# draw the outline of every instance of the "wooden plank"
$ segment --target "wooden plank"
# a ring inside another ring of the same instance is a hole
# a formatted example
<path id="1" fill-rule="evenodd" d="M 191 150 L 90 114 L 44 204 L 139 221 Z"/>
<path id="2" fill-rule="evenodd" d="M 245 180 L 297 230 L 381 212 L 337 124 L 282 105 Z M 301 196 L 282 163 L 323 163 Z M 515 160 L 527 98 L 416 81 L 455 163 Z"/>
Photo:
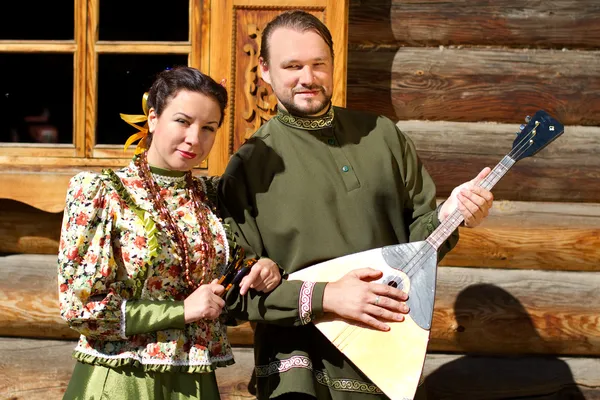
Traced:
<path id="1" fill-rule="evenodd" d="M 83 157 L 85 153 L 84 143 L 85 141 L 85 104 L 86 60 L 86 33 L 87 9 L 85 5 L 85 0 L 77 0 L 74 2 L 75 24 L 75 36 L 77 44 L 77 49 L 75 52 L 74 61 L 75 69 L 74 74 L 73 97 L 74 108 L 73 117 L 73 141 L 76 151 L 75 157 Z"/>
<path id="2" fill-rule="evenodd" d="M 476 229 L 460 228 L 460 240 L 456 248 L 442 260 L 441 265 L 446 266 L 532 269 L 586 271 L 598 271 L 600 267 L 598 262 L 600 243 L 600 204 L 590 203 L 549 203 L 500 201 L 496 200 L 488 216 L 481 226 Z M 0 199 L 0 253 L 48 254 L 54 256 L 58 251 L 62 218 L 62 213 L 48 213 L 18 202 Z"/>
<path id="3" fill-rule="evenodd" d="M 600 359 L 592 358 L 529 357 L 525 356 L 509 357 L 480 357 L 464 355 L 438 354 L 428 354 L 425 363 L 423 383 L 416 393 L 415 400 L 436 399 L 467 399 L 471 400 L 492 399 L 589 399 L 600 399 L 600 375 L 598 371 Z"/>
<path id="4" fill-rule="evenodd" d="M 528 229 L 500 228 L 485 228 L 485 224 L 477 229 L 469 229 L 459 228 L 460 239 L 455 249 L 451 252 L 441 261 L 440 266 L 457 266 L 461 267 L 484 266 L 490 268 L 498 268 L 550 270 L 589 271 L 600 271 L 600 226 L 593 229 L 576 229 L 562 228 L 546 230 L 540 228 Z"/>
<path id="5" fill-rule="evenodd" d="M 72 53 L 76 51 L 77 45 L 73 40 L 55 41 L 16 41 L 0 40 L 0 52 L 28 53 L 38 53 L 42 52 L 47 53 Z"/>
<path id="6" fill-rule="evenodd" d="M 0 358 L 0 398 L 13 400 L 40 399 L 61 399 L 67 387 L 75 363 L 71 355 L 76 342 L 70 341 L 38 340 L 32 339 L 8 338 L 0 338 L 0 351 L 4 356 Z M 221 399 L 228 399 L 255 398 L 247 392 L 247 387 L 251 377 L 254 363 L 252 348 L 234 348 L 234 356 L 237 362 L 233 366 L 217 369 L 217 377 Z"/>
<path id="7" fill-rule="evenodd" d="M 523 47 L 588 48 L 593 49 L 600 47 L 600 8 L 596 0 L 557 0 L 550 2 L 502 0 L 491 2 L 486 0 L 434 1 L 410 0 L 371 0 L 367 1 L 351 0 L 350 5 L 349 32 L 349 42 L 351 46 L 426 46 L 449 45 L 478 45 Z"/>
<path id="8" fill-rule="evenodd" d="M 523 159 L 516 164 L 493 189 L 495 199 L 504 200 L 553 202 L 597 202 L 600 197 L 600 185 L 598 185 L 598 172 L 600 168 L 600 159 L 596 156 L 600 150 L 600 127 L 567 126 L 563 135 L 533 157 Z M 439 197 L 446 198 L 454 187 L 473 178 L 485 166 L 494 167 L 512 148 L 512 144 L 516 137 L 514 133 L 522 122 L 523 117 L 511 124 L 405 121 L 401 121 L 397 124 L 414 142 L 420 157 L 436 183 Z"/>
<path id="9" fill-rule="evenodd" d="M 87 26 L 86 43 L 86 76 L 87 76 L 85 88 L 85 124 L 84 147 L 84 153 L 85 157 L 91 157 L 93 154 L 93 149 L 96 143 L 95 135 L 97 111 L 96 107 L 98 90 L 97 86 L 98 76 L 98 57 L 96 51 L 96 46 L 99 36 L 99 0 L 86 0 L 88 10 L 86 28 Z"/>
<path id="10" fill-rule="evenodd" d="M 95 47 L 97 53 L 100 54 L 107 53 L 114 54 L 118 54 L 122 53 L 127 54 L 187 54 L 191 52 L 192 46 L 186 42 L 144 42 L 122 41 L 97 41 Z"/>
<path id="11" fill-rule="evenodd" d="M 12 166 L 4 168 L 0 167 L 0 201 L 11 200 L 21 202 L 50 213 L 56 213 L 64 211 L 65 198 L 70 178 L 82 171 L 101 172 L 103 168 L 119 169 L 128 164 L 131 159 L 108 159 L 96 160 L 80 158 L 67 159 L 47 158 L 39 158 L 36 164 Z M 198 176 L 207 176 L 207 169 L 197 168 L 192 172 Z M 3 159 L 9 162 L 13 157 L 0 157 L 0 164 Z M 0 243 L 0 252 L 3 246 Z M 64 166 L 59 164 L 64 161 Z"/>
<path id="12" fill-rule="evenodd" d="M 436 303 L 430 345 L 430 351 L 451 351 L 479 353 L 519 353 L 600 355 L 600 319 L 597 314 L 597 306 L 600 302 L 600 275 L 593 272 L 537 271 L 523 270 L 496 270 L 480 268 L 452 268 L 439 268 Z M 0 258 L 0 270 L 5 278 L 0 281 L 0 336 L 62 338 L 72 338 L 76 336 L 59 317 L 57 294 L 55 256 L 29 255 L 25 256 L 7 256 Z M 228 331 L 233 345 L 251 345 L 253 336 L 249 323 Z"/>
<path id="13" fill-rule="evenodd" d="M 438 120 L 463 122 L 482 121 L 511 122 L 522 121 L 523 113 L 544 109 L 553 115 L 565 125 L 600 125 L 600 116 L 596 111 L 600 106 L 600 51 L 568 51 L 528 49 L 445 48 L 434 49 L 409 48 L 387 51 L 350 51 L 348 66 L 348 107 L 383 114 L 395 120 Z"/>
<path id="14" fill-rule="evenodd" d="M 74 175 L 41 173 L 39 174 L 32 174 L 24 172 L 20 174 L 8 173 L 4 173 L 0 172 L 0 199 L 10 199 L 24 203 L 48 212 L 59 212 L 63 210 L 65 202 L 66 192 L 70 178 Z"/>
<path id="15" fill-rule="evenodd" d="M 62 218 L 63 213 L 47 213 L 23 203 L 10 200 L 4 200 L 0 199 L 0 253 L 15 253 L 48 254 L 56 255 L 58 251 Z"/>
<path id="16" fill-rule="evenodd" d="M 600 399 L 600 358 L 520 357 L 516 358 L 496 357 L 474 357 L 452 354 L 428 354 L 424 368 L 424 382 L 415 399 L 427 392 L 428 398 L 469 399 L 513 398 L 521 394 L 555 396 L 542 398 L 564 398 L 579 399 L 583 397 L 567 397 L 567 394 L 583 394 L 585 399 Z M 0 360 L 0 397 L 21 400 L 45 398 L 49 400 L 62 398 L 72 372 L 74 362 L 70 355 L 75 344 L 71 341 L 62 341 L 0 338 L 0 350 L 4 356 Z M 254 365 L 252 348 L 237 348 L 233 349 L 236 363 L 231 367 L 216 369 L 221 399 L 234 399 L 255 398 L 248 389 Z"/>
<path id="17" fill-rule="evenodd" d="M 597 306 L 600 302 L 600 292 L 596 289 L 600 283 L 600 277 L 597 273 L 517 270 L 497 270 L 473 268 L 439 268 L 430 351 L 461 352 L 472 354 L 589 354 L 600 355 L 600 319 L 597 312 Z"/>
<path id="18" fill-rule="evenodd" d="M 552 203 L 500 201 L 496 200 L 489 216 L 478 229 L 460 228 L 460 240 L 456 248 L 442 260 L 441 265 L 446 266 L 529 269 L 583 271 L 598 271 L 600 267 L 598 261 L 600 245 L 600 204 L 590 203 Z M 54 256 L 58 251 L 62 213 L 47 213 L 21 203 L 7 200 L 0 200 L 0 253 L 48 254 Z"/>

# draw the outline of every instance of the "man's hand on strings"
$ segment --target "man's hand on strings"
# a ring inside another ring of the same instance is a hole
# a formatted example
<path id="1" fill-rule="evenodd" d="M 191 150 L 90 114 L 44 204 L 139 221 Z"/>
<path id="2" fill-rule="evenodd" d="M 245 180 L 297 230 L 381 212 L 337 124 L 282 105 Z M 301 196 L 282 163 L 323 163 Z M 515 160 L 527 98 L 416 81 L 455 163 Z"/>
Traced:
<path id="1" fill-rule="evenodd" d="M 354 320 L 379 330 L 387 331 L 391 328 L 382 321 L 390 321 L 399 322 L 404 320 L 404 314 L 409 312 L 408 306 L 404 303 L 408 297 L 406 293 L 389 285 L 372 282 L 382 277 L 382 272 L 371 268 L 356 269 L 348 273 L 339 280 L 326 285 L 323 297 L 323 311 L 334 313 L 344 318 Z"/>
<path id="2" fill-rule="evenodd" d="M 449 198 L 443 204 L 439 212 L 438 219 L 442 221 L 458 208 L 464 219 L 464 223 L 466 227 L 475 227 L 479 225 L 488 214 L 493 202 L 493 196 L 491 192 L 478 185 L 491 171 L 490 167 L 486 167 L 473 179 L 454 188 Z"/>

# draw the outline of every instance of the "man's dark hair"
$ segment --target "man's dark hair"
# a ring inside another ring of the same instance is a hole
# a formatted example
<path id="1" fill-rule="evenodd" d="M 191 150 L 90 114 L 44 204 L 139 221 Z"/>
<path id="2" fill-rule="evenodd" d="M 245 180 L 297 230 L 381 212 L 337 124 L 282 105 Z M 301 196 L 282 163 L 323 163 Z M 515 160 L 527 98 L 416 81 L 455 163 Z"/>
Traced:
<path id="1" fill-rule="evenodd" d="M 267 65 L 269 62 L 269 40 L 274 30 L 281 28 L 286 28 L 295 30 L 299 32 L 313 31 L 321 36 L 330 49 L 332 60 L 334 56 L 333 43 L 332 37 L 330 32 L 323 22 L 313 15 L 301 10 L 294 10 L 283 12 L 267 24 L 262 33 L 260 56 Z"/>

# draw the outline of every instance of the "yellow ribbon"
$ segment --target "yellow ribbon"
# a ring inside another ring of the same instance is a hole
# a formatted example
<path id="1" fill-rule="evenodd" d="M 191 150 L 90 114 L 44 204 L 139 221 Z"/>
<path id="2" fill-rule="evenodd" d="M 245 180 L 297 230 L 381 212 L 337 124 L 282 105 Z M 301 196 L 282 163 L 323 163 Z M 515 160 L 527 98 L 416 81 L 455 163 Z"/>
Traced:
<path id="1" fill-rule="evenodd" d="M 148 114 L 147 102 L 148 92 L 143 94 L 142 101 L 142 108 L 145 115 L 132 115 L 119 113 L 121 118 L 130 125 L 139 130 L 139 132 L 135 133 L 128 138 L 124 146 L 124 151 L 126 151 L 128 147 L 136 141 L 140 140 L 136 148 L 135 153 L 136 155 L 141 153 L 147 149 L 148 124 L 147 120 Z M 141 126 L 135 123 L 145 122 L 145 125 Z"/>

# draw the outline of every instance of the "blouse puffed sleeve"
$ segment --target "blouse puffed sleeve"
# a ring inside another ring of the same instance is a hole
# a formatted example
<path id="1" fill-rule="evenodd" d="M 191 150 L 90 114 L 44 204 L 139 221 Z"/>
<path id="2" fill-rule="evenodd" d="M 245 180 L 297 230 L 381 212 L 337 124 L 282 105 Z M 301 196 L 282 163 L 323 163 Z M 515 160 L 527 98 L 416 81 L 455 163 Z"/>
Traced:
<path id="1" fill-rule="evenodd" d="M 115 192 L 110 192 L 98 175 L 90 173 L 80 173 L 71 179 L 67 193 L 58 257 L 58 277 L 60 312 L 62 317 L 72 329 L 87 337 L 105 340 L 125 340 L 125 304 L 124 300 L 132 296 L 132 285 L 127 285 L 127 272 L 118 267 L 115 261 L 112 233 L 116 217 L 115 212 L 118 197 Z"/>

